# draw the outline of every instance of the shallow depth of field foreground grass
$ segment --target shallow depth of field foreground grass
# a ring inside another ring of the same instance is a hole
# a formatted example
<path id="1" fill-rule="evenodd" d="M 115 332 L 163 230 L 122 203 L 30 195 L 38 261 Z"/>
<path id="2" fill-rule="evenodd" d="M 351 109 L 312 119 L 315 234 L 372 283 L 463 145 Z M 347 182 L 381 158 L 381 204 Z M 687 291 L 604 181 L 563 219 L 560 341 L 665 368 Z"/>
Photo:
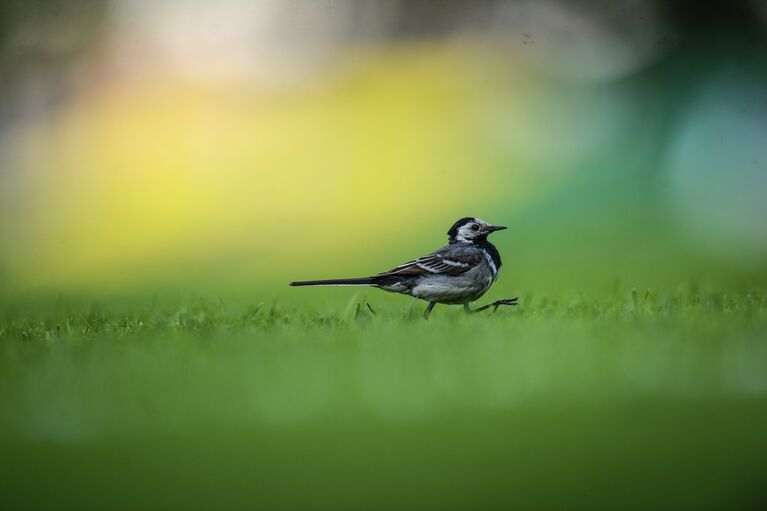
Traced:
<path id="1" fill-rule="evenodd" d="M 762 507 L 767 501 L 767 298 L 756 291 L 728 294 L 699 291 L 616 292 L 604 297 L 563 299 L 523 297 L 520 308 L 467 317 L 457 308 L 439 307 L 429 322 L 420 321 L 420 303 L 408 318 L 408 301 L 373 303 L 374 315 L 360 294 L 340 310 L 316 304 L 243 304 L 194 298 L 171 301 L 76 303 L 63 298 L 51 305 L 4 304 L 0 326 L 0 492 L 3 509 L 51 507 L 81 509 L 185 508 L 296 509 L 512 508 L 709 509 Z"/>

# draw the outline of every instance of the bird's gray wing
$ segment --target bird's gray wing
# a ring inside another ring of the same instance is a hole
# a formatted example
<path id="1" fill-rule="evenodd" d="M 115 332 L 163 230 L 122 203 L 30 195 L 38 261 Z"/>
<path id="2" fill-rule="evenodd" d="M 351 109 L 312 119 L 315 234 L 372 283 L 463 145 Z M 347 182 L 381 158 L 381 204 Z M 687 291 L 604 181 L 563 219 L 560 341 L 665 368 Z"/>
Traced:
<path id="1" fill-rule="evenodd" d="M 482 262 L 482 254 L 476 247 L 453 244 L 444 247 L 430 254 L 405 263 L 379 275 L 384 276 L 402 275 L 413 276 L 435 274 L 454 276 L 463 274 Z"/>

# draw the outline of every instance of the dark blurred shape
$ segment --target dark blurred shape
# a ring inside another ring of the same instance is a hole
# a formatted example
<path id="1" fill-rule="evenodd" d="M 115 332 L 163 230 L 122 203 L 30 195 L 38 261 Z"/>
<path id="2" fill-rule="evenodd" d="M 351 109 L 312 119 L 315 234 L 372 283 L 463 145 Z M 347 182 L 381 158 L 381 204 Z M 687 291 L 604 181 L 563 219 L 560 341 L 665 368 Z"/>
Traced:
<path id="1" fill-rule="evenodd" d="M 0 99 L 0 138 L 5 125 L 15 119 L 43 112 L 65 99 L 74 81 L 78 79 L 76 67 L 82 56 L 96 45 L 102 34 L 107 14 L 108 0 L 58 0 L 42 1 L 2 0 L 0 4 Z"/>
<path id="2" fill-rule="evenodd" d="M 757 7 L 758 1 L 742 0 L 728 1 L 724 0 L 704 2 L 690 2 L 682 0 L 673 0 L 664 2 L 658 2 L 659 7 L 670 22 L 674 24 L 686 39 L 699 43 L 703 40 L 711 41 L 716 44 L 725 41 L 717 40 L 717 36 L 725 35 L 729 38 L 741 38 L 764 42 L 764 27 L 760 26 Z"/>

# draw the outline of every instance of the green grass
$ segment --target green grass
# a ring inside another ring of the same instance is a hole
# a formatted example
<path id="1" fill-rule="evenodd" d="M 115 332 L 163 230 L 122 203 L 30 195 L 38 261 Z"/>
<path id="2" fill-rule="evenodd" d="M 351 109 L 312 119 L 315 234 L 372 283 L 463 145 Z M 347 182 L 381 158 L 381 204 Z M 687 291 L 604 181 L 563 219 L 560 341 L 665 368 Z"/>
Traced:
<path id="1" fill-rule="evenodd" d="M 343 306 L 310 301 L 296 305 L 189 298 L 92 302 L 63 298 L 50 302 L 7 301 L 0 309 L 0 502 L 2 509 L 262 508 L 267 509 L 627 509 L 698 509 L 759 508 L 767 503 L 767 297 L 758 291 L 724 294 L 687 288 L 681 291 L 617 292 L 597 297 L 542 298 L 522 295 L 520 308 L 467 317 L 457 308 L 438 307 L 429 322 L 420 320 L 421 304 L 410 313 L 407 302 L 379 294 L 358 295 Z"/>

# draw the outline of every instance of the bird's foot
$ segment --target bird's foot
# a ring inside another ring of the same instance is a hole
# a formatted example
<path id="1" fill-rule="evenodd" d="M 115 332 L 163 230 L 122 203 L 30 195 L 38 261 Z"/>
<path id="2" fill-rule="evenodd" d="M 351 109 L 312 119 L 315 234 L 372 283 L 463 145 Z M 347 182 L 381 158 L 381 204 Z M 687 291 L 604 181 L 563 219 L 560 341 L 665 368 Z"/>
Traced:
<path id="1" fill-rule="evenodd" d="M 465 305 L 466 312 L 470 313 L 474 313 L 482 311 L 487 309 L 493 306 L 493 312 L 496 312 L 501 305 L 505 305 L 514 306 L 518 305 L 518 296 L 510 299 L 501 299 L 473 310 L 469 309 L 468 304 Z"/>
<path id="2" fill-rule="evenodd" d="M 494 312 L 502 305 L 514 306 L 518 305 L 518 297 L 513 297 L 515 298 L 497 300 L 491 304 L 490 305 L 494 307 Z"/>

